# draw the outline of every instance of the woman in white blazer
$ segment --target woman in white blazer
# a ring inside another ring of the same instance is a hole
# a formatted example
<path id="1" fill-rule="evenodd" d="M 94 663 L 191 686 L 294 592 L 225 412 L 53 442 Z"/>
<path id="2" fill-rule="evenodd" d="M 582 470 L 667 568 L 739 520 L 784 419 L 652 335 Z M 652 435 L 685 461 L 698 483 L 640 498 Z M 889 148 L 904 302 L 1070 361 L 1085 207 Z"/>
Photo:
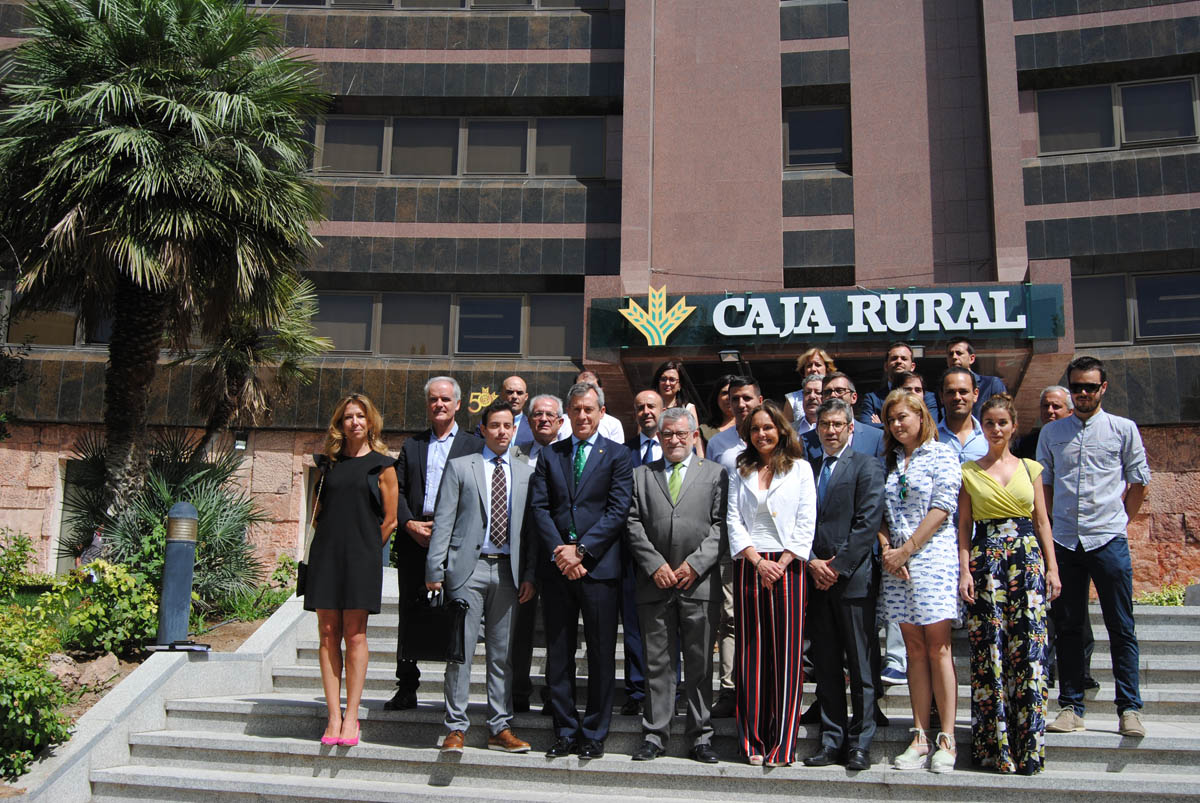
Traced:
<path id="1" fill-rule="evenodd" d="M 737 645 L 734 668 L 737 691 L 737 721 L 742 751 L 752 765 L 787 766 L 793 759 L 800 714 L 803 677 L 801 663 L 804 604 L 804 566 L 814 538 L 816 493 L 812 470 L 797 436 L 783 411 L 774 402 L 765 402 L 742 423 L 740 436 L 748 445 L 737 461 L 737 470 L 730 478 L 727 520 L 731 555 L 734 559 L 734 607 Z"/>

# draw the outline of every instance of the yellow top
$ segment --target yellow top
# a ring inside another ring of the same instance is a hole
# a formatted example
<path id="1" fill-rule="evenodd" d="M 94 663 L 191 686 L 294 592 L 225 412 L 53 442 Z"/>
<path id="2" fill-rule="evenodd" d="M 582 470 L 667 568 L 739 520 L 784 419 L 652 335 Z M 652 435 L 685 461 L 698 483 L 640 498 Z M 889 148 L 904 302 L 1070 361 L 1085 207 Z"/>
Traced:
<path id="1" fill-rule="evenodd" d="M 1003 486 L 974 461 L 967 462 L 962 467 L 963 487 L 971 498 L 972 516 L 974 520 L 1032 517 L 1034 498 L 1034 489 L 1031 481 L 1040 475 L 1043 467 L 1036 461 L 1022 458 L 1023 467 L 1017 467 L 1007 485 Z"/>

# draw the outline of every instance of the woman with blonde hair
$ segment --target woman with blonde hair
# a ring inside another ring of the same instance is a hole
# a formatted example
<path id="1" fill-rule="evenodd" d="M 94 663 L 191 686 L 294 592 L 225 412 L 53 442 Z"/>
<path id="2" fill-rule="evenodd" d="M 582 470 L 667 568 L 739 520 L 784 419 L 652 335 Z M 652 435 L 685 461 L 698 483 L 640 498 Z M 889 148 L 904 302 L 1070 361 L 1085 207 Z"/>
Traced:
<path id="1" fill-rule="evenodd" d="M 825 350 L 818 347 L 811 347 L 798 356 L 796 362 L 796 373 L 801 377 L 802 381 L 813 375 L 824 376 L 833 373 L 837 370 L 834 360 Z M 785 394 L 786 407 L 791 420 L 795 421 L 804 415 L 803 396 L 804 389 L 802 385 L 801 389 Z"/>
<path id="2" fill-rule="evenodd" d="M 802 652 L 805 577 L 804 568 L 814 539 L 816 498 L 813 472 L 798 438 L 780 407 L 769 401 L 756 408 L 742 423 L 740 434 L 747 446 L 729 480 L 727 520 L 731 556 L 735 559 L 734 586 L 736 717 L 741 750 L 751 765 L 786 766 L 793 760 L 800 714 L 803 679 Z"/>
<path id="3" fill-rule="evenodd" d="M 323 454 L 315 456 L 321 472 L 314 515 L 316 530 L 309 548 L 304 608 L 317 613 L 319 636 L 319 662 L 327 709 L 327 722 L 321 744 L 351 746 L 358 744 L 360 731 L 358 711 L 365 680 L 368 657 L 366 631 L 368 614 L 379 612 L 381 605 L 382 565 L 381 545 L 390 537 L 397 523 L 398 485 L 394 464 L 381 437 L 382 417 L 366 395 L 354 393 L 340 400 L 329 422 Z M 344 663 L 346 678 L 346 708 L 341 709 L 341 678 Z"/>
<path id="4" fill-rule="evenodd" d="M 1043 768 L 1048 684 L 1044 665 L 1047 648 L 1047 603 L 1056 598 L 1061 589 L 1043 485 L 1038 479 L 1043 467 L 1037 461 L 1018 458 L 1009 449 L 1018 422 L 1011 395 L 997 393 L 982 404 L 980 419 L 989 450 L 985 456 L 962 466 L 963 484 L 958 503 L 960 594 L 969 607 L 967 622 L 971 655 L 972 760 L 1003 773 L 1035 774 Z"/>
<path id="5" fill-rule="evenodd" d="M 898 770 L 928 769 L 937 773 L 953 771 L 956 754 L 954 731 L 957 687 L 951 651 L 951 622 L 957 615 L 959 564 L 953 517 L 962 480 L 958 459 L 951 447 L 938 442 L 932 416 L 920 397 L 900 388 L 888 394 L 882 408 L 887 475 L 885 487 L 885 517 L 879 535 L 882 551 L 882 599 L 888 621 L 899 622 L 908 658 L 907 676 L 914 723 L 912 743 L 892 764 Z M 937 705 L 942 727 L 932 747 L 927 736 L 933 699 Z"/>

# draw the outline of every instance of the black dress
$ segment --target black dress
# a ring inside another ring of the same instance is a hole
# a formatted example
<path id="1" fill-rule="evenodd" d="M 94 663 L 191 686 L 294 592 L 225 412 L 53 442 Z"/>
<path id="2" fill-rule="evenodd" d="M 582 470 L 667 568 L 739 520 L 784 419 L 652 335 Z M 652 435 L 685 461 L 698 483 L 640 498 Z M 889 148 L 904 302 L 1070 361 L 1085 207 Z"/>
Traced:
<path id="1" fill-rule="evenodd" d="M 383 519 L 382 501 L 378 483 L 379 473 L 395 464 L 394 458 L 372 451 L 359 457 L 343 458 L 330 464 L 323 455 L 317 457 L 318 466 L 329 465 L 319 496 L 320 510 L 316 522 L 316 531 L 309 549 L 308 572 L 304 606 L 305 610 L 328 609 L 344 610 L 363 609 L 373 614 L 380 612 L 382 576 L 382 541 L 380 529 Z"/>

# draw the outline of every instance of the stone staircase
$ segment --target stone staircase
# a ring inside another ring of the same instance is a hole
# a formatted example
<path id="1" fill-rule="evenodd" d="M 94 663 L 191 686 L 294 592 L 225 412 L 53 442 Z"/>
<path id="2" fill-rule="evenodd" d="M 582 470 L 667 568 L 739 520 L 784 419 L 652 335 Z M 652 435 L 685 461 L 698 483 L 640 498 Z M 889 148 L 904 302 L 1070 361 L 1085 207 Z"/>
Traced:
<path id="1" fill-rule="evenodd" d="M 486 750 L 482 645 L 478 648 L 472 678 L 472 726 L 463 755 L 442 756 L 436 745 L 443 734 L 441 686 L 444 666 L 423 664 L 419 708 L 399 713 L 382 710 L 393 686 L 395 599 L 385 600 L 384 611 L 371 619 L 368 635 L 371 661 L 362 713 L 362 742 L 354 748 L 321 746 L 324 711 L 316 659 L 315 616 L 292 609 L 296 629 L 282 659 L 274 661 L 258 692 L 211 693 L 212 683 L 195 694 L 177 693 L 163 699 L 165 710 L 153 727 L 128 730 L 128 762 L 87 771 L 92 800 L 248 801 L 323 800 L 378 801 L 427 800 L 689 800 L 796 798 L 848 800 L 1002 800 L 1006 801 L 1200 800 L 1200 608 L 1137 608 L 1147 738 L 1128 739 L 1117 734 L 1107 640 L 1098 609 L 1092 612 L 1097 641 L 1092 671 L 1102 688 L 1088 694 L 1087 733 L 1047 735 L 1047 770 L 1035 777 L 1013 777 L 969 769 L 969 688 L 960 686 L 957 734 L 960 746 L 959 771 L 948 775 L 894 772 L 887 764 L 907 743 L 910 721 L 907 686 L 889 687 L 883 705 L 893 724 L 880 730 L 872 751 L 876 764 L 871 770 L 853 774 L 842 768 L 752 768 L 736 757 L 734 720 L 716 720 L 715 748 L 724 761 L 714 766 L 688 761 L 682 737 L 671 741 L 667 757 L 650 762 L 632 762 L 628 756 L 641 741 L 640 718 L 615 715 L 604 759 L 545 759 L 541 754 L 554 739 L 549 718 L 535 711 L 515 717 L 514 732 L 534 744 L 532 754 L 512 755 Z M 799 757 L 816 749 L 817 727 L 804 725 Z M 965 679 L 966 646 L 961 633 L 955 644 L 960 679 Z M 538 648 L 534 657 L 535 686 L 539 684 L 546 652 Z M 577 658 L 579 674 L 586 674 L 587 659 L 581 650 Z M 805 684 L 806 704 L 812 697 L 812 684 Z M 65 803 L 60 794 L 45 799 Z"/>

